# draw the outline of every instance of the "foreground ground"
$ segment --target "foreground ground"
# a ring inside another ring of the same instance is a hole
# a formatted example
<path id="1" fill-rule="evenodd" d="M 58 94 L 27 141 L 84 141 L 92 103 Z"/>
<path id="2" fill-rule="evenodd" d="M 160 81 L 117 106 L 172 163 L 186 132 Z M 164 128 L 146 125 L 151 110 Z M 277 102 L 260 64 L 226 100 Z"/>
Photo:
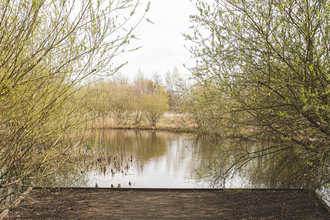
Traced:
<path id="1" fill-rule="evenodd" d="M 158 189 L 119 189 L 85 188 L 65 189 L 35 189 L 29 192 L 21 201 L 18 206 L 11 209 L 5 219 L 122 219 L 155 219 L 174 218 L 181 219 L 185 218 L 198 219 L 330 219 L 330 214 L 323 204 L 319 201 L 315 194 L 307 191 L 281 190 L 214 190 L 196 189 L 192 190 Z"/>

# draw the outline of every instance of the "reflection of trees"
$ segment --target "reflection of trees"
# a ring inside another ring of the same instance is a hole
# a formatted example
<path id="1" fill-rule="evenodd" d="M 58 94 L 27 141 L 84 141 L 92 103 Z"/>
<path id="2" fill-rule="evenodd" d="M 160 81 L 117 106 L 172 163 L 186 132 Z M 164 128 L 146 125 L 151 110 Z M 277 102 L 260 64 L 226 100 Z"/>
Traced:
<path id="1" fill-rule="evenodd" d="M 210 178 L 212 185 L 217 186 L 223 185 L 227 181 L 235 176 L 239 176 L 244 179 L 248 180 L 248 185 L 253 187 L 266 188 L 300 188 L 315 189 L 319 188 L 323 185 L 329 183 L 329 178 L 327 174 L 328 170 L 328 165 L 323 164 L 323 166 L 316 165 L 309 161 L 314 160 L 308 155 L 303 155 L 299 149 L 296 150 L 294 146 L 279 145 L 275 145 L 271 143 L 258 143 L 233 140 L 221 142 L 219 147 L 218 156 L 212 163 L 209 170 L 205 171 L 204 176 Z"/>
<path id="2" fill-rule="evenodd" d="M 133 146 L 132 147 L 133 152 L 140 157 L 142 157 L 147 161 L 151 159 L 152 158 L 159 157 L 165 155 L 167 151 L 167 146 L 166 139 L 162 137 L 157 135 L 156 131 L 151 131 L 153 132 L 144 133 L 144 138 L 142 133 L 136 132 L 136 140 Z"/>
<path id="3" fill-rule="evenodd" d="M 148 131 L 124 130 L 116 129 L 118 130 L 98 130 L 98 134 L 91 134 L 90 142 L 98 146 L 99 152 L 103 151 L 107 154 L 120 156 L 124 154 L 124 159 L 133 155 L 134 161 L 143 166 L 144 163 L 151 160 L 157 160 L 161 157 L 165 157 L 166 169 L 174 175 L 182 175 L 194 179 L 199 179 L 198 170 L 204 170 L 206 167 L 216 156 L 214 152 L 217 140 L 210 141 L 210 138 L 188 134 L 176 134 L 178 133 Z M 97 137 L 96 141 L 92 139 Z M 111 166 L 106 168 L 110 170 Z"/>
<path id="4" fill-rule="evenodd" d="M 105 151 L 111 153 L 115 153 L 119 152 L 122 154 L 129 156 L 133 154 L 136 157 L 142 157 L 146 160 L 150 160 L 152 158 L 159 157 L 165 155 L 167 150 L 167 144 L 166 139 L 156 131 L 147 131 L 125 130 L 99 130 L 98 132 L 96 144 Z"/>
<path id="5" fill-rule="evenodd" d="M 208 166 L 213 162 L 217 155 L 216 156 L 215 150 L 217 145 L 218 139 L 205 136 L 198 135 L 192 140 L 187 141 L 187 146 L 191 146 L 190 151 L 191 157 L 189 162 L 188 165 L 190 168 L 190 174 L 191 178 L 198 179 L 201 177 L 200 175 L 202 171 L 207 170 L 208 170 Z M 183 151 L 186 148 L 182 148 Z"/>
<path id="6" fill-rule="evenodd" d="M 109 154 L 114 156 L 109 165 L 101 163 L 97 166 L 101 173 L 107 171 L 110 175 L 110 170 L 121 170 L 114 168 L 114 158 L 118 156 L 118 161 L 124 161 L 120 168 L 133 165 L 127 162 L 133 154 L 134 161 L 142 167 L 144 163 L 161 158 L 165 159 L 166 169 L 175 176 L 180 175 L 193 179 L 197 179 L 201 177 L 210 180 L 211 185 L 218 187 L 222 187 L 231 181 L 236 181 L 238 187 L 277 188 L 299 188 L 316 189 L 327 183 L 329 179 L 327 175 L 327 165 L 320 166 L 312 163 L 313 159 L 310 155 L 301 154 L 301 151 L 293 146 L 286 146 L 285 144 L 277 145 L 273 143 L 260 143 L 237 140 L 225 140 L 212 137 L 202 136 L 196 136 L 163 132 L 147 131 L 125 130 L 99 130 L 97 135 L 93 134 L 97 139 L 91 142 L 99 147 L 95 148 L 103 155 L 104 150 L 105 160 Z M 129 173 L 128 169 L 123 171 Z"/>

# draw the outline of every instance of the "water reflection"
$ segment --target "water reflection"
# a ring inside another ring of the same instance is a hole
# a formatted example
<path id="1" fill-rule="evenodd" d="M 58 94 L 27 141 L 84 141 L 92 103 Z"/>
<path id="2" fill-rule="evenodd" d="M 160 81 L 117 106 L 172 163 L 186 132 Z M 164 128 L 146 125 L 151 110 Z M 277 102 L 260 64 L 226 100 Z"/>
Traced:
<path id="1" fill-rule="evenodd" d="M 91 134 L 90 142 L 95 146 L 101 157 L 105 158 L 110 156 L 111 160 L 97 164 L 87 172 L 89 180 L 87 184 L 91 186 L 108 187 L 112 185 L 116 187 L 119 183 L 123 187 L 170 188 L 207 188 L 211 187 L 220 188 L 294 188 L 315 189 L 324 192 L 328 189 L 330 179 L 328 175 L 329 166 L 323 162 L 317 165 L 308 163 L 310 157 L 293 147 L 284 145 L 275 146 L 270 143 L 257 143 L 243 140 L 219 139 L 212 137 L 152 131 L 118 130 L 99 130 Z"/>
<path id="2" fill-rule="evenodd" d="M 146 131 L 123 130 L 99 130 L 95 135 L 97 134 L 97 138 L 95 144 L 101 147 L 100 149 L 105 150 L 105 152 L 111 154 L 118 153 L 129 156 L 134 155 L 135 157 L 144 158 L 144 160 L 149 161 L 150 159 L 159 157 L 165 155 L 167 150 L 167 145 L 166 136 L 160 134 L 155 131 L 145 132 Z"/>
<path id="3" fill-rule="evenodd" d="M 207 178 L 213 187 L 237 188 L 291 188 L 295 189 L 299 188 L 306 189 L 319 190 L 328 188 L 330 180 L 328 175 L 329 171 L 329 166 L 325 163 L 320 163 L 316 165 L 308 163 L 309 159 L 308 155 L 304 154 L 293 146 L 289 147 L 284 145 L 280 146 L 275 146 L 270 143 L 258 143 L 239 140 L 227 140 L 218 143 L 218 149 L 217 156 L 208 169 L 203 173 L 203 177 Z"/>
<path id="4" fill-rule="evenodd" d="M 43 178 L 36 178 L 44 175 L 42 168 L 26 179 L 22 180 L 20 185 L 45 186 L 91 186 L 108 187 L 121 185 L 121 187 L 167 188 L 207 188 L 211 187 L 222 188 L 296 188 L 315 189 L 323 194 L 329 200 L 329 164 L 325 163 L 311 164 L 309 155 L 293 147 L 289 147 L 285 145 L 275 146 L 270 143 L 258 143 L 240 140 L 220 139 L 204 136 L 153 131 L 117 130 L 99 130 L 89 133 L 87 140 L 88 144 L 82 145 L 82 149 L 74 152 L 75 156 L 74 166 L 62 167 L 55 172 Z M 22 189 L 15 186 L 8 189 L 8 193 Z M 97 153 L 96 157 L 90 153 L 91 146 Z"/>
<path id="5" fill-rule="evenodd" d="M 96 169 L 89 172 L 91 180 L 88 185 L 93 186 L 106 187 L 121 185 L 121 187 L 129 187 L 130 181 L 134 187 L 163 188 L 186 188 L 209 187 L 209 184 L 201 179 L 197 171 L 208 165 L 215 155 L 215 150 L 216 146 L 208 141 L 195 135 L 170 133 L 169 132 L 149 131 L 121 130 L 99 130 L 91 135 L 90 142 L 97 147 L 100 154 L 109 155 L 113 159 L 102 169 Z M 120 163 L 120 169 L 117 168 Z"/>

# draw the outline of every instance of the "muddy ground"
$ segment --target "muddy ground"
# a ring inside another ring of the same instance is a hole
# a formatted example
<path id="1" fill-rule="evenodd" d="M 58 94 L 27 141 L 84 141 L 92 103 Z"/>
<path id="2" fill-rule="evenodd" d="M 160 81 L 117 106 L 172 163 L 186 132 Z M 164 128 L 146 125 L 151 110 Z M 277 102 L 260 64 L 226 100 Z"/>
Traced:
<path id="1" fill-rule="evenodd" d="M 328 211 L 315 194 L 308 191 L 298 190 L 216 190 L 196 189 L 191 190 L 159 189 L 136 189 L 126 188 L 116 189 L 94 188 L 76 188 L 72 189 L 64 188 L 59 189 L 35 189 L 29 192 L 21 201 L 18 206 L 12 208 L 5 219 L 164 219 L 168 218 L 185 219 L 291 219 L 330 219 L 330 215 Z"/>

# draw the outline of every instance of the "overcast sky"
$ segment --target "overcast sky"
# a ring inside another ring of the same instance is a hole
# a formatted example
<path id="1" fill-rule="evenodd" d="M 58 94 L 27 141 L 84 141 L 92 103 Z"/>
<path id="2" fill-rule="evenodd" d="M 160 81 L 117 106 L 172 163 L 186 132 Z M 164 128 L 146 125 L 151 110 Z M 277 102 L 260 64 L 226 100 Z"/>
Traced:
<path id="1" fill-rule="evenodd" d="M 192 25 L 189 21 L 189 15 L 199 13 L 189 0 L 151 0 L 151 5 L 150 10 L 145 17 L 148 18 L 154 22 L 154 25 L 144 21 L 138 26 L 134 33 L 139 39 L 134 41 L 129 47 L 142 46 L 142 48 L 137 51 L 125 53 L 115 60 L 118 62 L 123 62 L 128 61 L 129 63 L 121 69 L 122 73 L 132 79 L 140 67 L 147 77 L 151 78 L 154 72 L 156 72 L 164 77 L 166 70 L 172 71 L 174 67 L 178 68 L 180 73 L 186 75 L 190 72 L 181 64 L 184 63 L 188 66 L 193 66 L 195 62 L 194 60 L 190 58 L 190 54 L 184 46 L 189 44 L 189 42 L 185 41 L 181 33 L 193 33 L 188 27 Z M 143 5 L 138 10 L 142 11 L 149 0 L 142 0 Z"/>

